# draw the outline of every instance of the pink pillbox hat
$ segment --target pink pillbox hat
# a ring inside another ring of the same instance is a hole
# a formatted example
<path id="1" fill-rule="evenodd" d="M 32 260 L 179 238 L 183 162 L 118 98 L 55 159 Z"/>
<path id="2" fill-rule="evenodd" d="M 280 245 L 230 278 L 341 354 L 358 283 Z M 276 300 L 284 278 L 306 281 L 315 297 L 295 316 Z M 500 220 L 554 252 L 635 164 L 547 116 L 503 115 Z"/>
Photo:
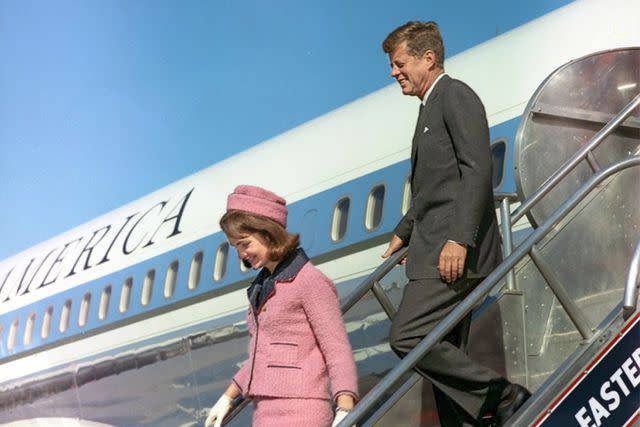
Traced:
<path id="1" fill-rule="evenodd" d="M 286 228 L 288 211 L 285 199 L 268 190 L 256 186 L 244 185 L 240 185 L 235 188 L 233 193 L 229 194 L 227 201 L 227 211 L 234 210 L 243 211 L 263 216 L 271 219 L 279 223 Z"/>

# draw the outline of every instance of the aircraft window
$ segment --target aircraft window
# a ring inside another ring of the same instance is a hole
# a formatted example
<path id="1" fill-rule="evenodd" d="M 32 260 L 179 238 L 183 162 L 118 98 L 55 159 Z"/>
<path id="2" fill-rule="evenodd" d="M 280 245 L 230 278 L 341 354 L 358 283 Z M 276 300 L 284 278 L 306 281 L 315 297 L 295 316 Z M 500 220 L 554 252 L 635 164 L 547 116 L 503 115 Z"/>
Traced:
<path id="1" fill-rule="evenodd" d="M 500 189 L 499 188 L 503 182 L 506 158 L 506 139 L 502 138 L 497 140 L 493 142 L 491 146 L 492 166 L 492 186 L 494 190 Z"/>
<path id="2" fill-rule="evenodd" d="M 242 259 L 240 259 L 240 269 L 242 273 L 250 272 L 251 268 L 250 266 L 246 266 Z"/>
<path id="3" fill-rule="evenodd" d="M 217 281 L 221 280 L 226 275 L 227 261 L 229 249 L 229 245 L 228 242 L 223 242 L 218 248 L 216 254 L 214 267 L 213 280 Z"/>
<path id="4" fill-rule="evenodd" d="M 91 299 L 91 293 L 89 292 L 84 295 L 84 296 L 81 302 L 78 320 L 78 325 L 81 327 L 85 326 L 88 318 L 89 311 Z"/>
<path id="5" fill-rule="evenodd" d="M 104 320 L 108 314 L 108 310 L 111 296 L 112 288 L 111 283 L 103 289 L 100 300 L 98 316 L 100 320 Z"/>
<path id="6" fill-rule="evenodd" d="M 69 298 L 63 306 L 62 309 L 59 326 L 59 331 L 62 333 L 66 332 L 68 328 L 71 308 L 72 302 Z"/>
<path id="7" fill-rule="evenodd" d="M 122 313 L 126 312 L 129 308 L 131 292 L 133 284 L 133 278 L 129 276 L 125 281 L 121 289 L 120 302 L 119 307 L 119 311 Z"/>
<path id="8" fill-rule="evenodd" d="M 169 266 L 167 270 L 164 287 L 164 297 L 168 298 L 172 297 L 175 291 L 177 279 L 177 274 L 179 266 L 178 260 L 174 260 Z"/>
<path id="9" fill-rule="evenodd" d="M 368 230 L 372 230 L 378 227 L 382 220 L 384 204 L 385 190 L 384 184 L 381 184 L 374 187 L 370 192 L 367 201 L 365 220 L 365 225 Z"/>
<path id="10" fill-rule="evenodd" d="M 344 197 L 337 202 L 334 209 L 331 230 L 331 238 L 334 243 L 340 240 L 345 236 L 347 229 L 349 212 L 350 204 L 350 197 Z"/>
<path id="11" fill-rule="evenodd" d="M 19 320 L 17 317 L 12 323 L 9 330 L 7 345 L 8 350 L 12 351 L 15 347 L 17 331 L 19 324 Z"/>
<path id="12" fill-rule="evenodd" d="M 189 270 L 188 289 L 192 290 L 196 289 L 199 285 L 201 276 L 202 263 L 203 257 L 203 252 L 199 250 L 194 256 L 191 261 L 190 269 Z"/>
<path id="13" fill-rule="evenodd" d="M 153 285 L 155 277 L 155 269 L 152 269 L 147 272 L 144 279 L 141 297 L 141 301 L 142 305 L 148 305 L 151 300 L 153 288 Z"/>
<path id="14" fill-rule="evenodd" d="M 408 211 L 411 205 L 411 193 L 410 176 L 406 178 L 403 188 L 402 200 L 401 211 L 402 215 L 405 215 Z"/>
<path id="15" fill-rule="evenodd" d="M 53 306 L 49 305 L 44 314 L 42 326 L 41 331 L 41 337 L 43 340 L 48 338 L 51 328 L 51 322 L 53 314 Z"/>
<path id="16" fill-rule="evenodd" d="M 35 313 L 31 313 L 27 319 L 24 336 L 23 343 L 26 345 L 30 344 L 32 340 L 36 314 Z"/>

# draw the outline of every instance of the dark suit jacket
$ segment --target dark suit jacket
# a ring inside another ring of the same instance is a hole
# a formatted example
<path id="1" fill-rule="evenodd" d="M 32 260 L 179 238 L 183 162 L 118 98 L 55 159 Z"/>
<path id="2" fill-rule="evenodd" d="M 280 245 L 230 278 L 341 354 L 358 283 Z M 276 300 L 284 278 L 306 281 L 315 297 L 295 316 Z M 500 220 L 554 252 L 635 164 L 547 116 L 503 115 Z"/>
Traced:
<path id="1" fill-rule="evenodd" d="M 445 75 L 437 82 L 419 115 L 412 145 L 411 172 L 412 206 L 395 229 L 396 235 L 409 245 L 406 272 L 409 279 L 436 278 L 440 277 L 437 267 L 440 253 L 446 241 L 450 240 L 468 244 L 465 272 L 466 277 L 483 277 L 489 274 L 501 260 L 500 242 L 493 200 L 491 160 L 488 125 L 485 110 L 478 96 L 464 83 Z"/>

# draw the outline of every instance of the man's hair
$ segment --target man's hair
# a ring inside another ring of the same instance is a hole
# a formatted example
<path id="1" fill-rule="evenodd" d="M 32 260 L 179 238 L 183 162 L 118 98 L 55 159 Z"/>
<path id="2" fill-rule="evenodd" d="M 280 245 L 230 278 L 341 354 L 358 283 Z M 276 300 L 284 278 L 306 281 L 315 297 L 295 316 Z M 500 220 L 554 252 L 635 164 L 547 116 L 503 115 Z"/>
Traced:
<path id="1" fill-rule="evenodd" d="M 279 223 L 269 218 L 238 210 L 230 210 L 224 214 L 219 223 L 221 228 L 228 238 L 239 239 L 255 233 L 259 234 L 267 243 L 268 247 L 268 256 L 271 261 L 280 261 L 299 246 L 299 235 L 290 233 Z"/>
<path id="2" fill-rule="evenodd" d="M 436 65 L 441 68 L 444 68 L 444 47 L 441 34 L 438 25 L 432 21 L 426 22 L 414 21 L 410 21 L 405 24 L 395 29 L 387 36 L 383 42 L 382 47 L 385 53 L 390 54 L 395 51 L 398 46 L 404 42 L 407 42 L 407 50 L 410 55 L 417 57 L 422 57 L 428 49 L 434 52 L 436 60 Z"/>

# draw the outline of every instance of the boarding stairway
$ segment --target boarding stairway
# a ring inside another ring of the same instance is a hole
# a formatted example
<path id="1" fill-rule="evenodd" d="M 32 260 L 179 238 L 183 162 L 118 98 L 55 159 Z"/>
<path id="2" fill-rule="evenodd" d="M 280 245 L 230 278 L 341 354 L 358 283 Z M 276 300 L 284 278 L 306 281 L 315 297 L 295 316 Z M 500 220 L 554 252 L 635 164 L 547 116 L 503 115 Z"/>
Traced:
<path id="1" fill-rule="evenodd" d="M 640 404 L 640 388 L 618 389 L 618 400 L 605 401 L 591 383 L 601 387 L 617 370 L 608 371 L 607 360 L 622 356 L 627 370 L 633 369 L 631 353 L 625 355 L 623 346 L 638 347 L 640 316 L 636 310 L 640 259 L 640 74 L 640 48 L 631 48 L 598 53 L 576 60 L 557 69 L 540 86 L 526 108 L 518 133 L 518 194 L 496 194 L 496 205 L 500 207 L 504 261 L 413 350 L 362 396 L 362 400 L 339 426 L 415 426 L 438 425 L 434 406 L 422 401 L 423 380 L 411 368 L 464 317 L 475 308 L 469 348 L 472 353 L 481 341 L 499 353 L 480 354 L 479 361 L 493 367 L 514 382 L 527 386 L 534 394 L 507 424 L 512 426 L 549 425 L 622 425 L 634 416 Z M 397 264 L 407 251 L 405 247 L 383 263 L 341 302 L 345 314 L 370 292 L 390 319 L 397 307 L 382 282 L 387 274 L 397 274 Z M 512 226 L 526 216 L 533 228 L 513 249 Z M 235 425 L 232 421 L 247 403 L 242 401 L 226 419 L 224 425 Z M 604 412 L 590 401 L 589 392 L 600 400 Z M 612 100 L 611 92 L 616 90 L 624 95 Z M 630 415 L 625 412 L 630 401 L 635 407 Z M 522 201 L 519 207 L 511 214 L 511 204 Z M 598 369 L 605 371 L 603 379 L 595 378 Z M 564 139 L 578 144 L 559 144 Z M 633 93 L 624 93 L 625 84 Z M 590 86 L 585 90 L 586 78 Z"/>

